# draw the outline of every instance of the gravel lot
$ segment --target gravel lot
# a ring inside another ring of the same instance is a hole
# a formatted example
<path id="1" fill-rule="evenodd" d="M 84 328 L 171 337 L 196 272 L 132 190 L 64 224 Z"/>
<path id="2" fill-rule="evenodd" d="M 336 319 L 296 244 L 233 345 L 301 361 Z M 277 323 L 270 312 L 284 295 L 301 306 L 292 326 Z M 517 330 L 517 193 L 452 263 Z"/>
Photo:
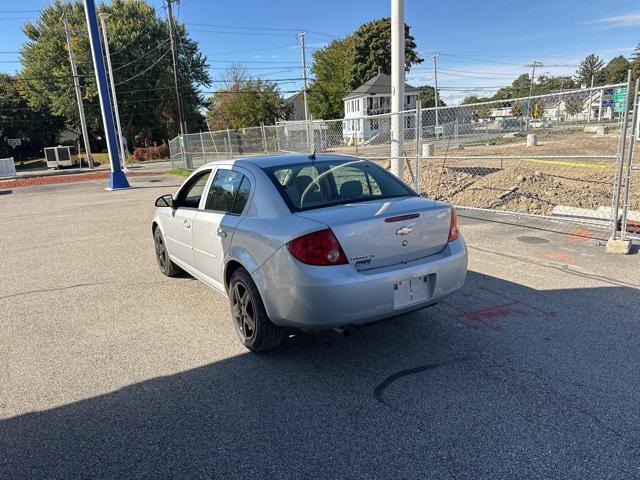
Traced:
<path id="1" fill-rule="evenodd" d="M 156 270 L 150 228 L 154 198 L 175 188 L 180 178 L 147 176 L 134 179 L 137 189 L 105 193 L 103 181 L 18 188 L 0 197 L 0 478 L 387 478 L 499 479 L 504 478 L 640 478 L 640 377 L 638 370 L 640 339 L 639 256 L 607 257 L 597 235 L 579 228 L 571 235 L 554 233 L 553 225 L 539 222 L 526 227 L 462 217 L 463 232 L 470 246 L 470 271 L 465 288 L 446 303 L 342 336 L 331 332 L 290 337 L 280 349 L 263 355 L 248 354 L 236 340 L 225 299 L 190 277 L 167 279 Z"/>

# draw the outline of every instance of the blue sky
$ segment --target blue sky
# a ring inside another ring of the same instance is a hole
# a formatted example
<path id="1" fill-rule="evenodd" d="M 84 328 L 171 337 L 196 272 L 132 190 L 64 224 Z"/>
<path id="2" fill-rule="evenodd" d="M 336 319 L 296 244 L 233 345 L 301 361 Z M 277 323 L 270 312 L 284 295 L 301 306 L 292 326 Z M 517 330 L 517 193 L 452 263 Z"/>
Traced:
<path id="1" fill-rule="evenodd" d="M 640 39 L 640 3 L 636 0 L 538 0 L 534 1 L 406 0 L 406 22 L 410 25 L 420 53 L 426 57 L 438 51 L 438 79 L 444 100 L 454 102 L 469 94 L 491 94 L 497 87 L 509 84 L 516 76 L 531 71 L 525 65 L 535 60 L 546 64 L 537 72 L 550 75 L 572 74 L 578 62 L 588 53 L 595 52 L 607 60 L 619 54 L 629 56 Z M 303 29 L 307 31 L 308 56 L 332 39 L 353 32 L 361 23 L 390 14 L 390 0 L 328 0 L 311 2 L 302 0 L 239 0 L 235 1 L 183 0 L 176 10 L 180 21 L 185 22 L 192 37 L 199 41 L 202 51 L 208 56 L 214 78 L 233 62 L 242 63 L 253 75 L 280 80 L 280 87 L 285 96 L 301 87 L 300 76 L 300 52 L 295 32 Z M 17 51 L 24 40 L 21 27 L 25 20 L 38 17 L 37 11 L 49 2 L 44 0 L 0 0 L 0 71 L 15 72 L 19 67 Z M 408 82 L 416 86 L 433 82 L 432 62 L 426 61 L 410 71 Z M 162 0 L 150 0 L 163 15 Z"/>

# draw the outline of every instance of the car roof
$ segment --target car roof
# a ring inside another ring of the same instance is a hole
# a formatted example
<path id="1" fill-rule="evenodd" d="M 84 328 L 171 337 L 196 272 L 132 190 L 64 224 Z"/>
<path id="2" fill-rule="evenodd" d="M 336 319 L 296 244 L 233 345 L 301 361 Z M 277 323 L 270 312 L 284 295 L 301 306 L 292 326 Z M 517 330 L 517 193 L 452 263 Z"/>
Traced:
<path id="1" fill-rule="evenodd" d="M 229 160 L 222 160 L 208 163 L 204 166 L 214 166 L 217 164 L 231 162 L 240 165 L 247 163 L 255 165 L 261 168 L 268 168 L 283 165 L 291 165 L 309 163 L 313 162 L 309 154 L 295 153 L 285 154 L 262 156 L 255 156 Z M 347 162 L 355 160 L 359 160 L 357 157 L 332 154 L 315 154 L 315 161 L 328 161 Z"/>

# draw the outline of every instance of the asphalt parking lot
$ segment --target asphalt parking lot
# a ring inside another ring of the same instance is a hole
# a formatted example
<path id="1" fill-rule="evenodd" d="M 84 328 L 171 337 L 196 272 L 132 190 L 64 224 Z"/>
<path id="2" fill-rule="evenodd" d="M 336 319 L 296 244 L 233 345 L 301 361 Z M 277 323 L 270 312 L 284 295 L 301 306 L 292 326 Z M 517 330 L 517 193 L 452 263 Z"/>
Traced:
<path id="1" fill-rule="evenodd" d="M 462 228 L 470 247 L 470 269 L 465 289 L 442 304 L 342 336 L 333 332 L 294 335 L 274 352 L 258 355 L 247 353 L 235 338 L 226 300 L 189 276 L 168 280 L 156 268 L 150 226 L 154 198 L 177 187 L 179 177 L 151 176 L 135 180 L 138 188 L 119 192 L 104 192 L 104 181 L 16 189 L 0 198 L 0 478 L 386 478 L 560 478 L 591 479 L 640 477 L 640 255 L 606 256 L 600 241 L 587 230 L 556 234 L 552 225 L 518 226 L 462 216 Z"/>

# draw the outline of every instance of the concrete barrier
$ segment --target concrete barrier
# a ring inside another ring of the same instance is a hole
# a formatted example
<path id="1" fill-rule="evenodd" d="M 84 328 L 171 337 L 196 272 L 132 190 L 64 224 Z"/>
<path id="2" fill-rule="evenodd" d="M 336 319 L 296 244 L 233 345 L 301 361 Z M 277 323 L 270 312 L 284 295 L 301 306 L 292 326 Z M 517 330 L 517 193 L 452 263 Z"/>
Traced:
<path id="1" fill-rule="evenodd" d="M 0 177 L 4 177 L 15 176 L 17 175 L 14 161 L 13 157 L 9 157 L 11 158 L 0 159 Z"/>
<path id="2" fill-rule="evenodd" d="M 434 156 L 435 148 L 435 144 L 431 143 L 425 143 L 427 142 L 423 143 L 422 152 L 422 156 L 425 157 L 432 157 Z"/>
<path id="3" fill-rule="evenodd" d="M 536 134 L 527 134 L 527 138 L 526 145 L 528 147 L 532 147 L 537 146 L 537 138 Z"/>
<path id="4" fill-rule="evenodd" d="M 598 135 L 602 135 L 610 133 L 609 132 L 609 127 L 606 125 L 586 125 L 584 128 L 584 132 L 587 133 L 593 133 Z"/>

